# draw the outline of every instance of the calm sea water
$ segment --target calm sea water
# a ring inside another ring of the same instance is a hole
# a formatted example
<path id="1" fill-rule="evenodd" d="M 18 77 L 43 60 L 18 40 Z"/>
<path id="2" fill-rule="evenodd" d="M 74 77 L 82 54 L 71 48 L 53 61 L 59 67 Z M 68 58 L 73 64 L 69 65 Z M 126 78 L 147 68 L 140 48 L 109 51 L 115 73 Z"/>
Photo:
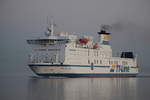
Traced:
<path id="1" fill-rule="evenodd" d="M 30 76 L 10 76 L 8 77 L 0 77 L 0 100 L 149 100 L 150 98 L 150 77 L 127 78 L 42 78 Z"/>

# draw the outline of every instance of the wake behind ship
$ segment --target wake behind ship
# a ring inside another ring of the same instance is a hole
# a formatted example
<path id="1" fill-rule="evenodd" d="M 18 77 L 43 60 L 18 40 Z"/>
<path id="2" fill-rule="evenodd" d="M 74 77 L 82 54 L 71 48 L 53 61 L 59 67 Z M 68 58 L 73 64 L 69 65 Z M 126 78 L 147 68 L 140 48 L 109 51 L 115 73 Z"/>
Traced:
<path id="1" fill-rule="evenodd" d="M 112 57 L 112 49 L 110 45 L 109 40 L 110 33 L 106 32 L 106 28 L 104 24 L 100 31 L 99 33 L 98 31 L 99 41 L 95 42 L 93 37 L 89 36 L 72 34 L 71 33 L 63 32 L 59 33 L 59 34 L 54 32 L 54 25 L 52 24 L 48 27 L 48 31 L 45 33 L 45 37 L 42 37 L 37 39 L 33 39 L 27 40 L 27 43 L 31 46 L 32 50 L 29 57 L 29 61 L 28 65 L 34 73 L 40 76 L 56 76 L 65 77 L 63 76 L 72 77 L 78 77 L 89 76 L 87 77 L 96 76 L 136 76 L 138 73 L 138 68 L 136 58 L 132 52 L 122 52 L 122 54 L 118 57 Z"/>

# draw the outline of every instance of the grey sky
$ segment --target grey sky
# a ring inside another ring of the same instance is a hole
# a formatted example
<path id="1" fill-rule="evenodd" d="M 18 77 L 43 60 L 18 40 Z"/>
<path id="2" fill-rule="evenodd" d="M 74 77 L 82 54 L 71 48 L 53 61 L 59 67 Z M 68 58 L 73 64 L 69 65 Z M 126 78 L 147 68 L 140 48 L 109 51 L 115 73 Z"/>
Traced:
<path id="1" fill-rule="evenodd" d="M 57 25 L 57 32 L 63 31 L 68 32 L 84 32 L 94 36 L 98 30 L 98 24 L 109 24 L 113 26 L 111 38 L 111 43 L 113 48 L 113 52 L 116 53 L 122 50 L 133 50 L 138 53 L 139 60 L 138 61 L 141 67 L 143 72 L 150 72 L 149 61 L 150 52 L 149 54 L 150 48 L 149 44 L 150 42 L 150 5 L 150 0 L 0 0 L 0 59 L 0 66 L 1 68 L 0 73 L 16 73 L 28 72 L 28 68 L 26 66 L 28 47 L 26 43 L 26 39 L 31 36 L 37 34 L 32 33 L 39 33 L 43 34 L 46 28 L 47 22 L 47 16 L 53 16 Z"/>

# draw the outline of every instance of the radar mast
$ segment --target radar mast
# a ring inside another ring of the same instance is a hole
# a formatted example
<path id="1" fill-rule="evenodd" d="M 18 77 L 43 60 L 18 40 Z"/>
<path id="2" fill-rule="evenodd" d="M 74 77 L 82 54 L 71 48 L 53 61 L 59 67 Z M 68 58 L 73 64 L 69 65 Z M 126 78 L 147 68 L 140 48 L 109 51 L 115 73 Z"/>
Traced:
<path id="1" fill-rule="evenodd" d="M 54 27 L 56 26 L 54 22 L 53 17 L 51 17 L 50 22 L 49 24 L 49 20 L 47 16 L 47 24 L 48 22 L 47 32 L 45 32 L 45 35 L 48 37 L 54 36 Z"/>

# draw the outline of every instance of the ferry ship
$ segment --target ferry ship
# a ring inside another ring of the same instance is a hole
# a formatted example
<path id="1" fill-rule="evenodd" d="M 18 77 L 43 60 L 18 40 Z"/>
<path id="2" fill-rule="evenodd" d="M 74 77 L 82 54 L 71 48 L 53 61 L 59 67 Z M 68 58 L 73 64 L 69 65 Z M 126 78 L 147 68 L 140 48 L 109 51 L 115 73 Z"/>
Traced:
<path id="1" fill-rule="evenodd" d="M 100 32 L 98 32 L 97 31 L 99 40 L 95 42 L 93 37 L 87 35 L 75 34 L 64 32 L 62 32 L 58 33 L 54 32 L 54 24 L 50 24 L 47 29 L 47 32 L 45 32 L 45 36 L 40 38 L 32 39 L 27 40 L 27 42 L 31 48 L 32 49 L 30 54 L 29 57 L 28 65 L 34 73 L 40 76 L 44 76 L 49 77 L 49 76 L 64 77 L 97 77 L 101 76 L 105 77 L 110 76 L 135 76 L 138 74 L 137 57 L 132 53 L 134 52 L 122 52 L 120 56 L 118 57 L 112 57 L 112 50 L 109 39 L 110 34 L 104 24 L 103 27 L 102 25 Z"/>

